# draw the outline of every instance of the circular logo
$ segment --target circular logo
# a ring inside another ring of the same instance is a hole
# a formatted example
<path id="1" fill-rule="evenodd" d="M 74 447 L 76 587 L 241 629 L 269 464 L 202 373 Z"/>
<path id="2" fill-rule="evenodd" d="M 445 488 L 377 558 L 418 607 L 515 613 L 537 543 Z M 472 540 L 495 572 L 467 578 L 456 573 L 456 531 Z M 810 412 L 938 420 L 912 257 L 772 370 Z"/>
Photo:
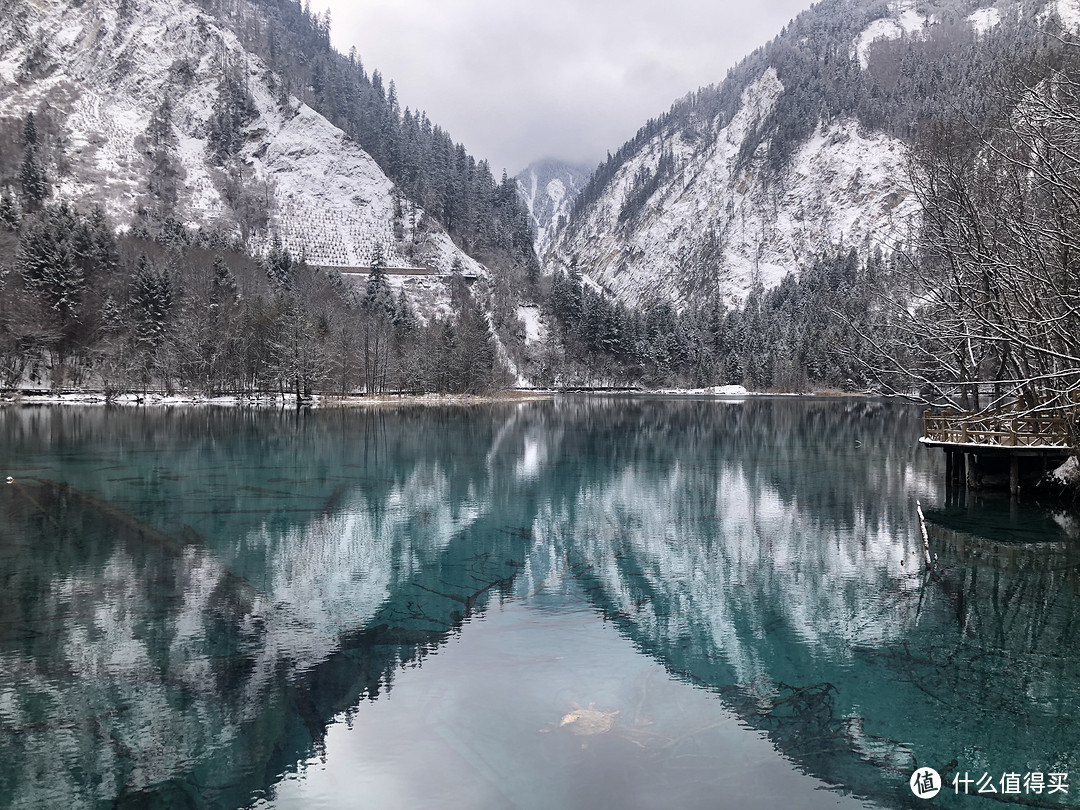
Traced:
<path id="1" fill-rule="evenodd" d="M 942 786 L 941 778 L 937 771 L 931 768 L 919 768 L 912 775 L 909 782 L 911 789 L 915 796 L 924 799 L 930 799 L 937 795 Z"/>

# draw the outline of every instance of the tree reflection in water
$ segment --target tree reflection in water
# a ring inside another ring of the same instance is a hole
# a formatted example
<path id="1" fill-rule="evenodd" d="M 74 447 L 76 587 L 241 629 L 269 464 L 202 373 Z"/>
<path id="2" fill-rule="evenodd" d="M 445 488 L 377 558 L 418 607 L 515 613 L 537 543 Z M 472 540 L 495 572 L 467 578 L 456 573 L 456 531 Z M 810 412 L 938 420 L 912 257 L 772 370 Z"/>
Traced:
<path id="1" fill-rule="evenodd" d="M 1 743 L 0 805 L 246 806 L 323 748 L 328 728 L 392 689 L 396 679 L 461 633 L 497 599 L 559 611 L 568 592 L 583 594 L 597 615 L 680 680 L 708 690 L 804 770 L 847 792 L 906 806 L 907 777 L 917 765 L 955 768 L 1075 770 L 1078 661 L 1072 636 L 1077 589 L 1075 538 L 1041 524 L 1035 538 L 993 540 L 967 524 L 961 532 L 932 509 L 932 541 L 946 584 L 929 580 L 920 571 L 913 502 L 940 503 L 936 459 L 917 448 L 918 412 L 866 401 L 690 401 L 579 398 L 532 405 L 280 413 L 211 410 L 9 409 L 0 414 L 10 485 L 1 489 L 0 698 Z M 620 719 L 619 728 L 651 726 L 642 746 L 659 772 L 678 763 L 684 778 L 708 780 L 717 768 L 693 724 L 673 716 L 648 717 L 643 705 Z"/>

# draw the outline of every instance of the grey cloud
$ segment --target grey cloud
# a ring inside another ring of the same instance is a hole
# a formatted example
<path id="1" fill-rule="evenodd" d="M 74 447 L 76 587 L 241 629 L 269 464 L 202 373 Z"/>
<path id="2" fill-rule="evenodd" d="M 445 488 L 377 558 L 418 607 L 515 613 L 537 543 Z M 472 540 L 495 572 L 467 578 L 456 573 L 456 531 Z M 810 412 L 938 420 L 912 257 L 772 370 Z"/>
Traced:
<path id="1" fill-rule="evenodd" d="M 345 52 L 354 44 L 369 70 L 376 68 L 396 82 L 402 105 L 424 110 L 477 157 L 488 159 L 497 175 L 503 167 L 514 173 L 535 159 L 548 156 L 594 164 L 615 149 L 649 118 L 666 110 L 675 99 L 700 86 L 721 81 L 731 65 L 778 33 L 810 0 L 771 0 L 748 7 L 745 2 L 689 0 L 594 0 L 550 0 L 544 3 L 522 3 L 503 0 L 378 0 L 331 1 L 334 45 Z"/>

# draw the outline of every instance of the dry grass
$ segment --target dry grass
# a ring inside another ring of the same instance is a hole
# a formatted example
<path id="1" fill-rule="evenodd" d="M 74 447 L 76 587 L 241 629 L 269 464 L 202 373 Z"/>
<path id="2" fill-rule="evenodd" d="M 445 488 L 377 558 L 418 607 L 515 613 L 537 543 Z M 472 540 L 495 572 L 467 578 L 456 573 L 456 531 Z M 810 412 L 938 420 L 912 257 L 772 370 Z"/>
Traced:
<path id="1" fill-rule="evenodd" d="M 855 392 L 845 391 L 841 389 L 829 388 L 816 389 L 811 392 L 813 396 L 830 397 L 847 397 L 864 398 L 868 396 L 865 392 Z"/>

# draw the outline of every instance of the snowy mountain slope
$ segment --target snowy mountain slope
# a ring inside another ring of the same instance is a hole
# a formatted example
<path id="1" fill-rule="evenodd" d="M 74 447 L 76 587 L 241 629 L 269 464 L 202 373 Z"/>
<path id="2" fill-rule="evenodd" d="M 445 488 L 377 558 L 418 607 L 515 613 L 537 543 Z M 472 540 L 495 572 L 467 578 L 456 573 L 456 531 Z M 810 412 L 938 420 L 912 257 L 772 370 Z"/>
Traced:
<path id="1" fill-rule="evenodd" d="M 735 67 L 723 83 L 701 89 L 674 104 L 669 114 L 649 122 L 588 180 L 567 224 L 542 259 L 545 273 L 566 272 L 572 267 L 632 307 L 667 300 L 679 307 L 721 299 L 736 304 L 758 284 L 769 288 L 819 255 L 850 248 L 889 251 L 908 241 L 917 225 L 918 206 L 909 184 L 907 165 L 913 142 L 926 122 L 990 115 L 1000 101 L 993 79 L 1013 59 L 1046 46 L 1038 26 L 1077 31 L 1080 1 L 1060 0 L 1021 6 L 1006 2 L 981 6 L 971 0 L 826 0 L 799 16 L 779 36 Z"/>
<path id="2" fill-rule="evenodd" d="M 535 246 L 538 257 L 542 255 L 553 241 L 561 221 L 569 217 L 574 200 L 592 170 L 582 166 L 576 166 L 557 160 L 548 159 L 535 162 L 516 176 L 516 180 L 520 196 L 527 206 L 536 234 Z"/>
<path id="3" fill-rule="evenodd" d="M 0 17 L 0 118 L 21 119 L 28 112 L 44 113 L 59 126 L 58 158 L 50 168 L 58 195 L 84 205 L 100 204 L 116 223 L 128 224 L 155 205 L 146 185 L 152 166 L 147 128 L 166 97 L 172 105 L 170 154 L 180 178 L 174 217 L 190 227 L 211 226 L 248 235 L 257 250 L 276 232 L 293 253 L 324 266 L 367 266 L 377 244 L 383 247 L 389 265 L 448 271 L 456 259 L 472 273 L 486 273 L 480 265 L 456 248 L 447 234 L 424 211 L 401 197 L 372 158 L 321 115 L 280 90 L 283 82 L 246 48 L 229 28 L 188 0 L 67 0 L 8 0 Z M 213 119 L 226 75 L 240 80 L 253 103 L 252 119 L 242 128 L 242 142 L 233 160 L 215 160 L 210 142 Z M 267 228 L 249 228 L 237 197 L 247 208 L 262 206 Z"/>
<path id="4" fill-rule="evenodd" d="M 747 134 L 762 123 L 784 89 L 772 68 L 744 91 L 739 111 L 710 144 L 679 134 L 659 133 L 619 170 L 604 196 L 577 222 L 574 231 L 556 244 L 546 261 L 549 270 L 568 268 L 572 261 L 610 292 L 634 306 L 659 298 L 684 303 L 714 290 L 735 302 L 756 284 L 772 287 L 799 262 L 840 243 L 859 244 L 866 240 L 886 243 L 903 234 L 916 206 L 903 182 L 905 146 L 893 138 L 863 131 L 853 120 L 820 127 L 796 153 L 787 172 L 774 180 L 763 168 L 760 154 L 743 166 L 739 154 Z M 674 162 L 673 178 L 648 197 L 634 221 L 619 220 L 638 177 L 654 172 L 666 152 Z"/>

